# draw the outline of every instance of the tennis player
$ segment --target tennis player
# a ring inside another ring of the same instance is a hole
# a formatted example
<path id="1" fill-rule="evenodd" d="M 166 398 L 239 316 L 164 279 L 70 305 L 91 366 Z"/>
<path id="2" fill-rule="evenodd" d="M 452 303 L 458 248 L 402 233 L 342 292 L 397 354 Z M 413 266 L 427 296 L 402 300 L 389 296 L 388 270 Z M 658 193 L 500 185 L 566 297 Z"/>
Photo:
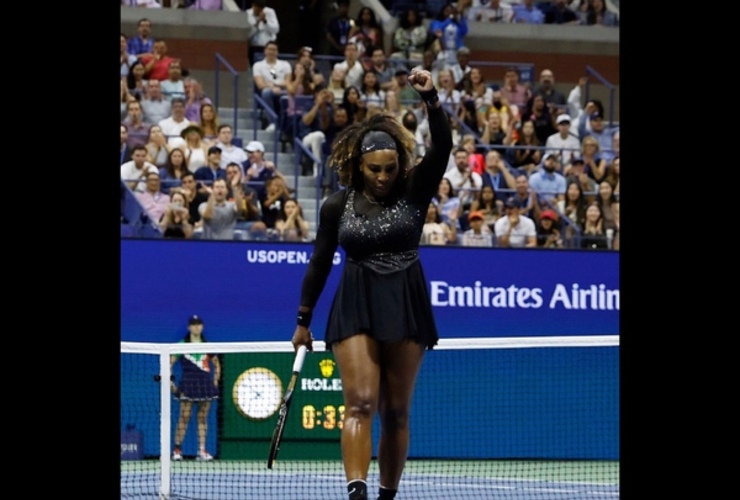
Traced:
<path id="1" fill-rule="evenodd" d="M 199 452 L 195 460 L 209 461 L 214 459 L 206 450 L 207 426 L 207 417 L 213 400 L 218 398 L 219 392 L 218 385 L 221 374 L 221 367 L 218 355 L 195 353 L 173 355 L 170 359 L 172 367 L 179 359 L 182 370 L 182 376 L 178 387 L 173 384 L 172 388 L 180 402 L 179 418 L 175 433 L 173 460 L 182 460 L 182 450 L 181 446 L 192 414 L 193 406 L 197 406 L 197 435 L 199 446 Z M 188 332 L 180 342 L 206 342 L 203 332 L 204 326 L 202 318 L 196 314 L 188 319 Z"/>
<path id="2" fill-rule="evenodd" d="M 413 70 L 408 80 L 426 103 L 432 144 L 421 161 L 414 168 L 416 144 L 413 136 L 395 117 L 380 114 L 345 129 L 335 139 L 328 162 L 337 172 L 340 184 L 347 187 L 330 195 L 322 205 L 314 250 L 302 283 L 296 330 L 292 339 L 295 349 L 304 344 L 311 351 L 313 338 L 309 329 L 312 313 L 330 273 L 335 250 L 340 243 L 347 256 L 340 283 L 336 291 L 327 324 L 325 342 L 336 358 L 343 386 L 345 413 L 341 437 L 341 449 L 350 500 L 367 500 L 367 476 L 372 453 L 371 427 L 375 412 L 379 414 L 381 424 L 378 457 L 380 475 L 379 500 L 394 499 L 409 449 L 409 415 L 416 378 L 426 350 L 437 344 L 438 336 L 424 275 L 418 253 L 419 242 L 429 203 L 445 171 L 452 146 L 452 137 L 445 111 L 441 107 L 430 71 Z"/>

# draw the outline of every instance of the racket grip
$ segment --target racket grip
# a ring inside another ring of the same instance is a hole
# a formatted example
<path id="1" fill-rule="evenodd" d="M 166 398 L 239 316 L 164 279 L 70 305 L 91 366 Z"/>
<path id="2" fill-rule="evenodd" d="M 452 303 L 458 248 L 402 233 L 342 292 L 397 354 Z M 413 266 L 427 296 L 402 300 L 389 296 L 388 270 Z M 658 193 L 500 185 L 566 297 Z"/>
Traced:
<path id="1" fill-rule="evenodd" d="M 305 359 L 307 348 L 305 345 L 301 345 L 298 349 L 295 360 L 294 359 L 293 370 L 292 368 L 293 373 L 299 373 L 301 370 Z"/>

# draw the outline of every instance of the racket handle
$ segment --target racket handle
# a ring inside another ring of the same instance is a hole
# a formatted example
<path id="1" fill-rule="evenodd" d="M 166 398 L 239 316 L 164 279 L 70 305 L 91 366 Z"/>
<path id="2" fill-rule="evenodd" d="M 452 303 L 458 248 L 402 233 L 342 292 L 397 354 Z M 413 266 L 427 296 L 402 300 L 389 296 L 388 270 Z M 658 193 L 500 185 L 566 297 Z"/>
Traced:
<path id="1" fill-rule="evenodd" d="M 307 347 L 305 345 L 301 345 L 298 349 L 295 360 L 294 359 L 293 370 L 292 368 L 293 373 L 298 373 L 301 371 L 307 351 Z"/>

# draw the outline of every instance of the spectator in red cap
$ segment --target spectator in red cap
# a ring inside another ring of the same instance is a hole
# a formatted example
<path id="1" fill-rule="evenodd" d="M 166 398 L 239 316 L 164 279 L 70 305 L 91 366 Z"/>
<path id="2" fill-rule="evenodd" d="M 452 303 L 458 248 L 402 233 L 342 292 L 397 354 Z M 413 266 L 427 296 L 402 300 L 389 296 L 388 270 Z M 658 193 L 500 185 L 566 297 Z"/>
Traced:
<path id="1" fill-rule="evenodd" d="M 484 224 L 484 214 L 480 211 L 471 211 L 468 216 L 468 219 L 470 228 L 463 233 L 462 242 L 462 246 L 473 247 L 489 247 L 493 246 L 492 233 L 486 224 Z"/>
<path id="2" fill-rule="evenodd" d="M 563 241 L 560 235 L 560 231 L 557 224 L 558 216 L 553 210 L 548 209 L 541 212 L 540 215 L 539 222 L 536 229 L 537 233 L 537 247 L 546 248 L 563 248 Z"/>

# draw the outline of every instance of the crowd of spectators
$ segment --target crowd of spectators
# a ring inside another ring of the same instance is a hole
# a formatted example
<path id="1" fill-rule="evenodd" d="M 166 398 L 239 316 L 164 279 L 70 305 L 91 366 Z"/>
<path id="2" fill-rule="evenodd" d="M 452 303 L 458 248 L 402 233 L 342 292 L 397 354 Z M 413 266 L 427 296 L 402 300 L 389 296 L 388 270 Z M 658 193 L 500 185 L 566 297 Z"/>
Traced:
<path id="1" fill-rule="evenodd" d="M 522 80 L 519 67 L 504 67 L 498 79 L 486 79 L 464 44 L 469 22 L 532 23 L 618 26 L 618 19 L 603 0 L 504 1 L 498 0 L 461 0 L 457 2 L 426 2 L 426 11 L 405 1 L 401 10 L 392 2 L 383 2 L 398 17 L 398 29 L 386 34 L 372 9 L 363 6 L 352 19 L 348 0 L 338 0 L 336 13 L 327 23 L 325 34 L 333 60 L 328 71 L 319 68 L 313 47 L 304 46 L 290 59 L 279 52 L 280 27 L 276 12 L 262 0 L 254 0 L 245 12 L 251 25 L 249 55 L 255 90 L 272 113 L 263 113 L 263 129 L 299 139 L 320 163 L 302 155 L 302 175 L 321 177 L 323 198 L 338 187 L 325 163 L 334 137 L 345 127 L 384 112 L 397 118 L 417 138 L 417 158 L 421 158 L 430 142 L 425 108 L 407 78 L 410 69 L 417 66 L 431 71 L 450 120 L 455 145 L 444 177 L 429 209 L 423 239 L 425 244 L 457 244 L 465 246 L 618 248 L 619 215 L 619 128 L 605 120 L 603 103 L 595 98 L 583 103 L 583 90 L 589 81 L 583 76 L 567 95 L 556 88 L 554 71 L 542 68 L 537 81 Z M 308 241 L 310 231 L 301 206 L 277 165 L 264 158 L 265 145 L 255 140 L 242 147 L 233 144 L 235 132 L 230 125 L 218 124 L 218 113 L 200 83 L 190 76 L 177 54 L 169 54 L 166 42 L 153 36 L 151 21 L 142 17 L 133 36 L 121 33 L 121 178 L 147 205 L 149 214 L 168 237 L 239 238 L 269 237 L 294 241 Z M 204 8 L 186 0 L 179 5 L 185 8 Z M 156 0 L 138 1 L 139 6 L 154 7 Z"/>

